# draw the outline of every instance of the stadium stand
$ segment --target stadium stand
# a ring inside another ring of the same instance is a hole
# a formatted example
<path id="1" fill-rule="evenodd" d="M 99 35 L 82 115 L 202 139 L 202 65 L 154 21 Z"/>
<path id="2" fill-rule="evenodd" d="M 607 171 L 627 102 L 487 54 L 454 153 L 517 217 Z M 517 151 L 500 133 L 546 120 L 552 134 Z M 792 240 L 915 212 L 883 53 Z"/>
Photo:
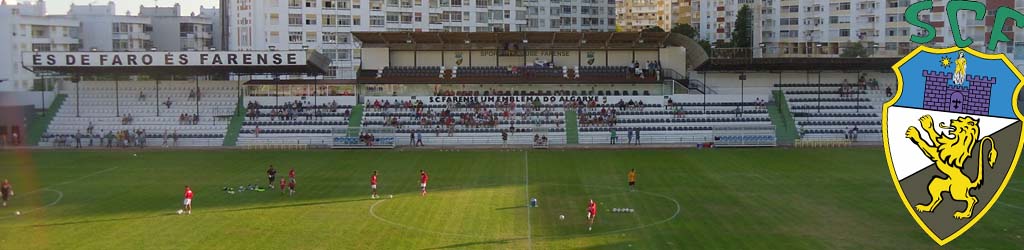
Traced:
<path id="1" fill-rule="evenodd" d="M 686 144 L 701 143 L 713 143 L 719 146 L 776 146 L 774 128 L 762 101 L 753 101 L 739 102 L 741 96 L 723 95 L 709 95 L 706 104 L 700 95 L 675 95 L 667 97 L 609 97 L 609 102 L 591 103 L 579 109 L 580 143 L 591 144 L 627 143 L 636 141 L 631 137 L 639 130 L 641 144 L 653 144 L 676 143 Z M 763 96 L 748 96 L 749 99 L 764 100 Z"/>
<path id="2" fill-rule="evenodd" d="M 125 81 L 117 83 L 110 81 L 91 81 L 82 83 L 77 93 L 72 89 L 65 103 L 57 113 L 40 143 L 41 146 L 75 146 L 75 137 L 82 137 L 82 147 L 88 146 L 90 139 L 97 140 L 93 146 L 99 146 L 99 138 L 116 137 L 118 132 L 130 134 L 129 139 L 131 146 L 135 146 L 137 142 L 144 142 L 146 146 L 218 146 L 222 145 L 225 132 L 237 104 L 238 90 L 235 82 L 221 81 L 202 81 L 197 92 L 195 81 L 161 81 L 158 90 L 155 81 Z M 146 140 L 130 140 L 141 135 Z"/>
<path id="3" fill-rule="evenodd" d="M 880 90 L 875 79 L 861 79 L 857 82 L 849 83 L 835 83 L 811 84 L 800 83 L 776 84 L 775 87 L 781 88 L 784 92 L 795 121 L 802 141 L 858 141 L 881 142 L 881 104 L 888 100 L 884 90 Z"/>
<path id="4" fill-rule="evenodd" d="M 367 97 L 366 101 L 367 109 L 362 120 L 362 126 L 369 128 L 394 128 L 398 136 L 397 145 L 412 145 L 416 140 L 405 140 L 405 138 L 422 136 L 424 145 L 461 145 L 502 144 L 502 131 L 508 134 L 508 144 L 533 144 L 534 135 L 546 136 L 551 144 L 565 144 L 565 115 L 562 105 L 550 103 L 496 102 L 476 102 L 472 101 L 460 102 L 432 102 L 430 96 L 414 100 L 410 97 Z"/>
<path id="5" fill-rule="evenodd" d="M 316 100 L 311 96 L 306 97 L 298 96 L 283 96 L 278 98 L 272 97 L 246 97 L 244 103 L 246 110 L 246 117 L 239 135 L 238 146 L 267 145 L 306 145 L 311 144 L 326 145 L 331 143 L 335 129 L 348 127 L 351 110 L 355 103 L 355 96 L 319 96 Z"/>

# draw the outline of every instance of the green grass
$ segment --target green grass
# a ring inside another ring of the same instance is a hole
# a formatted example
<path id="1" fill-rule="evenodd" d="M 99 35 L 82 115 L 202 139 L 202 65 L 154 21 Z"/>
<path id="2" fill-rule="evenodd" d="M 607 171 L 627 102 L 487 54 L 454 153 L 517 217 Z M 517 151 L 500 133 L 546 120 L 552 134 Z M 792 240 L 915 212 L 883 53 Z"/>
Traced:
<path id="1" fill-rule="evenodd" d="M 44 115 L 40 116 L 38 112 L 28 128 L 28 135 L 25 145 L 37 145 L 42 136 L 66 99 L 68 95 L 64 94 L 58 94 L 56 97 L 43 113 Z"/>
<path id="2" fill-rule="evenodd" d="M 348 127 L 349 129 L 348 136 L 358 136 L 359 132 L 359 128 L 361 128 L 363 115 L 365 107 L 361 104 L 356 104 L 352 109 L 350 114 Z"/>
<path id="3" fill-rule="evenodd" d="M 565 122 L 566 144 L 578 144 L 579 139 L 578 124 L 578 115 L 575 110 L 571 109 L 565 109 L 565 118 L 566 124 Z"/>
<path id="4" fill-rule="evenodd" d="M 937 249 L 911 218 L 893 188 L 881 149 L 720 149 L 716 150 L 468 151 L 139 151 L 86 151 L 0 152 L 0 177 L 11 179 L 18 195 L 9 208 L 0 208 L 0 241 L 4 249 L 565 249 Z M 1016 249 L 1024 244 L 1023 189 L 1017 180 L 1010 185 L 994 208 L 969 232 L 948 245 L 952 248 Z M 263 171 L 272 163 L 283 173 L 295 166 L 298 176 L 298 195 L 290 198 L 274 190 L 230 195 L 220 191 L 224 185 L 267 184 Z M 192 185 L 196 193 L 194 215 L 177 216 L 183 185 Z M 583 221 L 586 199 L 598 200 L 601 212 L 592 232 L 587 232 Z M 368 179 L 371 170 L 380 170 L 380 191 L 394 199 L 369 200 Z M 424 168 L 432 175 L 427 197 L 418 197 L 418 170 Z M 638 170 L 640 192 L 626 192 L 625 175 L 630 167 Z M 616 214 L 605 211 L 614 207 L 636 208 L 635 214 Z M 541 207 L 526 209 L 527 197 L 538 197 Z M 27 212 L 20 216 L 11 216 L 14 210 Z M 677 201 L 681 212 L 674 217 Z"/>
<path id="5" fill-rule="evenodd" d="M 236 111 L 229 124 L 227 128 L 227 131 L 223 142 L 223 146 L 235 146 L 245 119 L 246 111 L 243 100 L 240 96 L 237 102 Z"/>

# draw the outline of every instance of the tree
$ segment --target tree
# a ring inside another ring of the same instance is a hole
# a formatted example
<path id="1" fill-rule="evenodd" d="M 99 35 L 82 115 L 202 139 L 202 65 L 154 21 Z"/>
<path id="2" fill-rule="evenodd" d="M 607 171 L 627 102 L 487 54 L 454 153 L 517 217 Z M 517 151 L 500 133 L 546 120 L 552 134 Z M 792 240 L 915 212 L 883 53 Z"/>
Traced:
<path id="1" fill-rule="evenodd" d="M 744 4 L 738 12 L 733 30 L 731 36 L 732 38 L 731 43 L 731 47 L 735 47 L 739 48 L 752 46 L 752 11 L 748 5 Z"/>
<path id="2" fill-rule="evenodd" d="M 708 55 L 709 56 L 711 56 L 711 44 L 709 41 L 705 40 L 698 40 L 698 43 Z"/>
<path id="3" fill-rule="evenodd" d="M 652 26 L 650 27 L 645 28 L 641 31 L 646 32 L 665 32 L 665 30 L 658 26 Z"/>
<path id="4" fill-rule="evenodd" d="M 698 32 L 694 27 L 689 24 L 676 24 L 671 30 L 672 33 L 678 33 L 686 36 L 692 38 L 696 38 L 698 34 Z"/>
<path id="5" fill-rule="evenodd" d="M 856 42 L 846 47 L 844 51 L 838 57 L 849 58 L 866 58 L 870 56 L 868 49 L 860 42 Z"/>

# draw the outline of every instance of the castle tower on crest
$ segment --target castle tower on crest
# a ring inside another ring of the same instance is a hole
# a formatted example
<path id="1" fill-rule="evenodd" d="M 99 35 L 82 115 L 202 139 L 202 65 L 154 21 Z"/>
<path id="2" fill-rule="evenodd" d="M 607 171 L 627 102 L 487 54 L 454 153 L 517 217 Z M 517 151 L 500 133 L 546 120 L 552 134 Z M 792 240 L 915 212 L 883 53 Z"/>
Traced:
<path id="1" fill-rule="evenodd" d="M 923 100 L 923 105 L 925 109 L 958 113 L 981 115 L 989 115 L 989 107 L 992 85 L 996 84 L 996 78 L 972 75 L 967 75 L 965 82 L 961 85 L 954 84 L 951 80 L 953 77 L 953 73 L 923 70 L 922 75 L 926 81 Z"/>

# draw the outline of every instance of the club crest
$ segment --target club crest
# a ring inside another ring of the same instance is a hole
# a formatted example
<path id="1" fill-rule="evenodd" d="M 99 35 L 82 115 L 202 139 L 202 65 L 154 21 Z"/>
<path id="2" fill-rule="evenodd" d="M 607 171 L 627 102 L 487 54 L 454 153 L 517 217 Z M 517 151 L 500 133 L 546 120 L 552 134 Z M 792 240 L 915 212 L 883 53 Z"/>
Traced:
<path id="1" fill-rule="evenodd" d="M 882 130 L 888 164 L 896 189 L 910 214 L 928 235 L 940 245 L 944 245 L 961 235 L 981 219 L 994 204 L 1010 179 L 1020 154 L 1022 143 L 1022 115 L 1018 110 L 1017 99 L 1024 77 L 1003 54 L 985 54 L 969 48 L 953 48 L 938 49 L 921 46 L 893 65 L 899 84 L 895 96 L 883 105 Z"/>

